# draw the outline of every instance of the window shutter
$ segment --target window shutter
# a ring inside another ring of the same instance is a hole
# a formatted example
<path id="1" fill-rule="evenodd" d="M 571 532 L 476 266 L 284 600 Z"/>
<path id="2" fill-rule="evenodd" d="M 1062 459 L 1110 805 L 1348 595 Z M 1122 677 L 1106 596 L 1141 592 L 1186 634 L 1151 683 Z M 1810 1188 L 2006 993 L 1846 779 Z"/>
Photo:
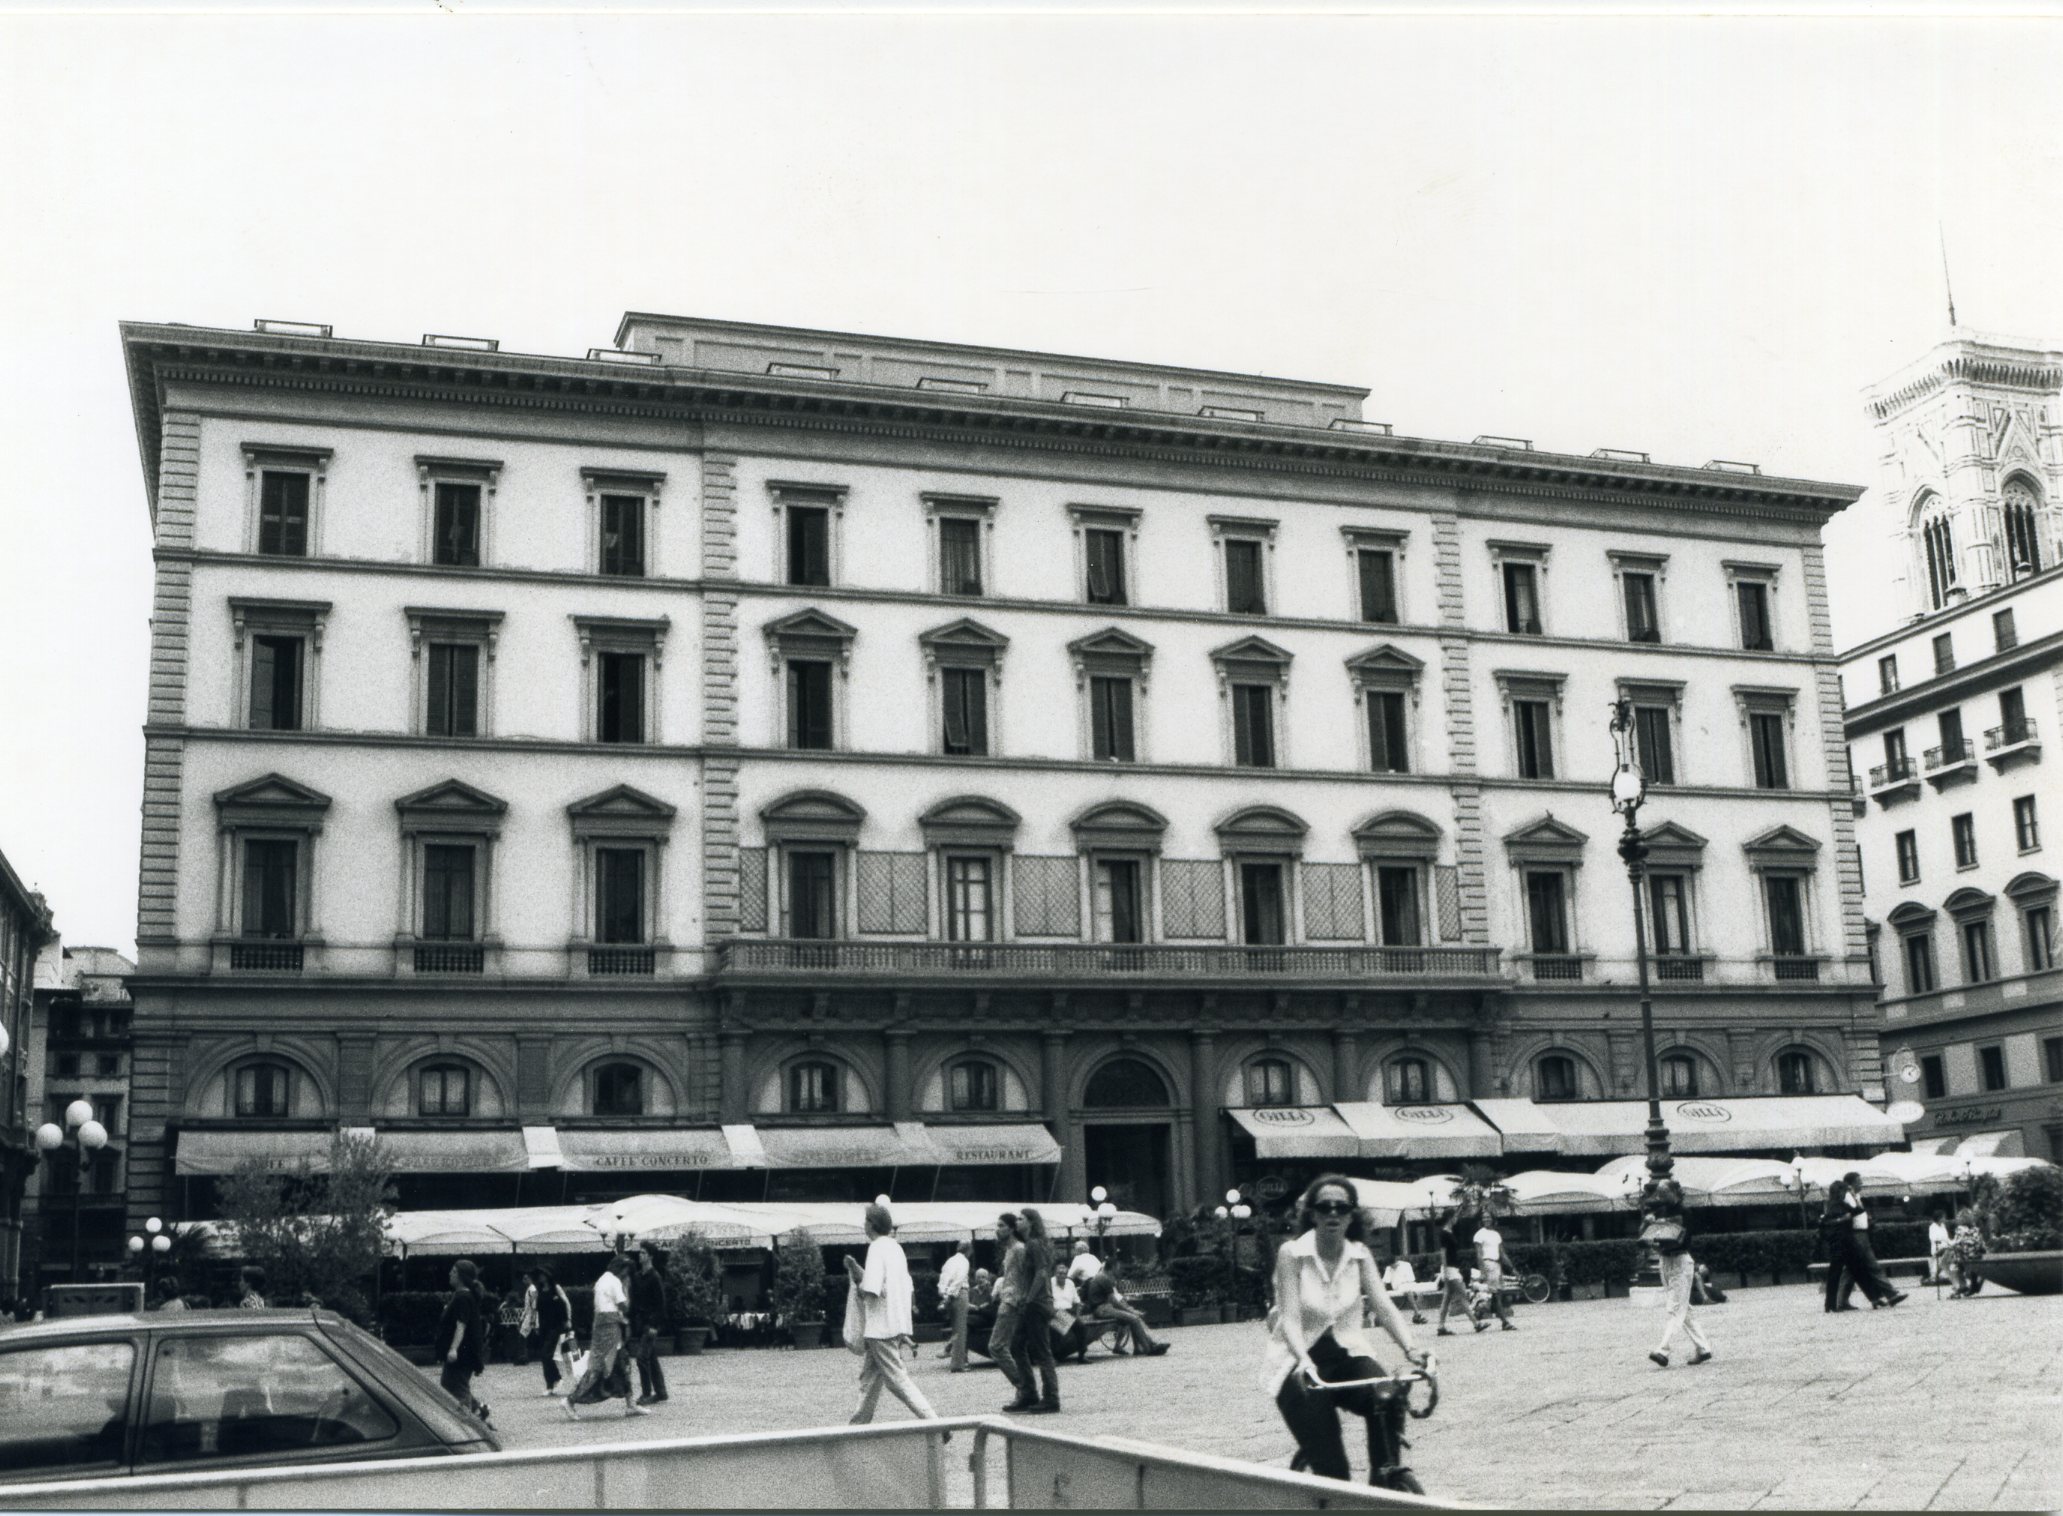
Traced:
<path id="1" fill-rule="evenodd" d="M 1160 881 L 1164 935 L 1171 939 L 1224 940 L 1226 933 L 1226 901 L 1222 866 L 1217 860 L 1163 860 L 1160 864 Z"/>
<path id="2" fill-rule="evenodd" d="M 1435 865 L 1434 872 L 1435 898 L 1439 937 L 1442 942 L 1456 942 L 1462 939 L 1462 932 L 1457 867 L 1452 865 Z"/>
<path id="3" fill-rule="evenodd" d="M 767 927 L 768 890 L 767 851 L 763 848 L 740 849 L 739 858 L 739 905 L 741 930 L 763 932 Z"/>
<path id="4" fill-rule="evenodd" d="M 1360 865 L 1345 864 L 1304 863 L 1301 869 L 1305 936 L 1311 941 L 1362 941 L 1365 937 Z"/>
<path id="5" fill-rule="evenodd" d="M 1044 856 L 1018 854 L 1012 857 L 1013 908 L 1015 929 L 1018 935 L 1072 937 L 1081 936 L 1078 859 L 1072 855 Z"/>

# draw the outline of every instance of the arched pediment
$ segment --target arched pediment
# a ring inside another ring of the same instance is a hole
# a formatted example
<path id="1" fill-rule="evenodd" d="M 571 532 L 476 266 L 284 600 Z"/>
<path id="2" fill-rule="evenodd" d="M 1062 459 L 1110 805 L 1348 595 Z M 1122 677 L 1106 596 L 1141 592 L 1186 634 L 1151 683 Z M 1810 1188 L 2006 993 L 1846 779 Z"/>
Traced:
<path id="1" fill-rule="evenodd" d="M 399 798 L 394 802 L 406 829 L 462 824 L 471 831 L 497 825 L 508 809 L 507 801 L 453 778 Z"/>
<path id="2" fill-rule="evenodd" d="M 1962 916 L 1990 912 L 1995 906 L 1995 897 L 1986 891 L 1967 886 L 1953 892 L 1943 903 L 1943 909 L 1953 916 Z"/>
<path id="3" fill-rule="evenodd" d="M 854 842 L 867 813 L 857 803 L 833 792 L 817 789 L 791 791 L 765 806 L 760 813 L 763 830 L 769 843 L 811 840 Z"/>
<path id="4" fill-rule="evenodd" d="M 1391 809 L 1371 815 L 1355 825 L 1351 833 L 1362 856 L 1375 857 L 1432 859 L 1438 855 L 1442 834 L 1440 827 L 1428 818 L 1409 811 Z"/>
<path id="5" fill-rule="evenodd" d="M 1934 910 L 1917 902 L 1907 901 L 1892 909 L 1885 922 L 1895 930 L 1910 930 L 1931 923 L 1937 914 Z"/>
<path id="6" fill-rule="evenodd" d="M 1308 825 L 1294 814 L 1278 807 L 1262 805 L 1242 808 L 1220 819 L 1213 827 L 1225 851 L 1299 851 L 1308 832 Z"/>
<path id="7" fill-rule="evenodd" d="M 2017 875 L 2004 886 L 2002 893 L 2014 900 L 2031 900 L 2058 893 L 2058 880 L 2037 871 L 2028 871 Z"/>
<path id="8" fill-rule="evenodd" d="M 1531 862 L 1580 864 L 1588 839 L 1587 834 L 1557 819 L 1549 813 L 1506 834 L 1503 843 L 1512 862 L 1521 864 Z"/>
<path id="9" fill-rule="evenodd" d="M 1115 849 L 1158 852 L 1167 824 L 1165 817 L 1150 807 L 1131 801 L 1111 801 L 1094 805 L 1074 817 L 1070 823 L 1079 850 Z"/>
<path id="10" fill-rule="evenodd" d="M 1021 824 L 1021 816 L 1007 805 L 981 796 L 961 795 L 937 802 L 920 816 L 919 821 L 927 846 L 1007 846 Z"/>

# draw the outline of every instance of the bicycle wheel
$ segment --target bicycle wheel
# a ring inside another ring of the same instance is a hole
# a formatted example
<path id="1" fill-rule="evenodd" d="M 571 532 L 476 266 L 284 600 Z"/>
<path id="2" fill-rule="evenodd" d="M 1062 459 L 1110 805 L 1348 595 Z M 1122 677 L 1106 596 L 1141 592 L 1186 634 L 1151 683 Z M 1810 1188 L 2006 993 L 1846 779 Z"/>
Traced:
<path id="1" fill-rule="evenodd" d="M 1545 1303 L 1551 1296 L 1551 1285 L 1543 1274 L 1531 1273 L 1524 1277 L 1521 1288 L 1525 1300 L 1533 1304 Z"/>

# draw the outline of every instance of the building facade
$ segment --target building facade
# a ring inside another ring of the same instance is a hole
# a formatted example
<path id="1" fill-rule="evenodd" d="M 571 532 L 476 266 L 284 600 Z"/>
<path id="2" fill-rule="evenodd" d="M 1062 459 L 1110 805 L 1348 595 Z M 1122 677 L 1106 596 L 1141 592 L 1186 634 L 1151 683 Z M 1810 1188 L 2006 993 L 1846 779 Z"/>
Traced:
<path id="1" fill-rule="evenodd" d="M 27 888 L 0 854 L 0 1045 L 0 1155 L 0 1295 L 15 1296 L 22 1287 L 24 1198 L 39 1163 L 32 1132 L 37 1120 L 33 1098 L 37 1060 L 34 1035 L 33 994 L 36 958 L 44 943 L 54 938 L 52 915 L 42 895 Z"/>
<path id="2" fill-rule="evenodd" d="M 1678 1102 L 1882 1092 L 1818 530 L 1857 490 L 1617 452 L 1552 456 L 1519 439 L 1429 442 L 1363 419 L 1361 389 L 983 348 L 634 314 L 584 360 L 518 356 L 466 338 L 382 345 L 274 322 L 250 333 L 125 326 L 158 560 L 136 1002 L 131 1208 L 205 1208 L 210 1180 L 250 1155 L 309 1152 L 334 1125 L 380 1130 L 404 1169 L 404 1203 L 527 1203 L 660 1187 L 712 1197 L 1116 1194 L 1158 1214 L 1255 1177 L 1298 1127 L 1306 1156 L 1445 1160 L 1501 1146 L 1472 1101 L 1599 1102 L 1642 1095 L 1631 901 L 1606 800 L 1613 702 L 1634 702 L 1650 777 L 1651 917 L 1669 1093 Z"/>
<path id="3" fill-rule="evenodd" d="M 1867 912 L 1884 990 L 1883 1050 L 1896 1090 L 1928 1108 L 1908 1129 L 1917 1144 L 2063 1159 L 2063 970 L 2057 969 L 2057 872 L 2043 834 L 2063 799 L 2042 746 L 2063 713 L 2063 352 L 2023 344 L 1958 336 L 1869 393 L 1869 409 L 1884 444 L 1881 484 L 1864 505 L 1894 539 L 1908 574 L 1896 587 L 1910 618 L 1897 630 L 1855 646 L 1841 661 Z"/>
<path id="4" fill-rule="evenodd" d="M 75 1233 L 82 1277 L 126 1263 L 126 1165 L 133 1044 L 133 1010 L 126 982 L 137 966 L 113 948 L 65 945 L 55 939 L 44 946 L 35 973 L 35 1032 L 41 1073 L 34 1087 L 32 1123 L 64 1126 L 66 1109 L 83 1098 L 108 1134 L 108 1143 L 81 1163 L 73 1146 L 47 1157 L 28 1183 L 24 1227 L 37 1240 L 35 1275 L 23 1279 L 25 1291 L 72 1278 Z"/>

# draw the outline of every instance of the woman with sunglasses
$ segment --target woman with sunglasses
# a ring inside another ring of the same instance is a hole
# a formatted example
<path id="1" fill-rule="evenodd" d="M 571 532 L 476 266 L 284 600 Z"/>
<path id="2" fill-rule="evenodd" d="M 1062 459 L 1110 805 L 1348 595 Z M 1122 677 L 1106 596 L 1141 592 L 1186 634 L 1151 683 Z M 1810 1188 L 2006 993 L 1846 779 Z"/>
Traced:
<path id="1" fill-rule="evenodd" d="M 1382 1288 L 1375 1261 L 1365 1241 L 1365 1226 L 1350 1179 L 1330 1174 L 1314 1180 L 1298 1200 L 1298 1235 L 1277 1253 L 1264 1382 L 1299 1446 L 1300 1460 L 1313 1474 L 1343 1480 L 1351 1478 L 1339 1417 L 1345 1409 L 1367 1420 L 1371 1467 L 1379 1466 L 1386 1433 L 1376 1419 L 1385 1414 L 1370 1387 L 1336 1392 L 1311 1387 L 1323 1381 L 1349 1381 L 1379 1377 L 1385 1372 L 1372 1356 L 1363 1324 L 1369 1311 L 1415 1365 L 1425 1360 L 1412 1344 L 1410 1328 Z"/>

